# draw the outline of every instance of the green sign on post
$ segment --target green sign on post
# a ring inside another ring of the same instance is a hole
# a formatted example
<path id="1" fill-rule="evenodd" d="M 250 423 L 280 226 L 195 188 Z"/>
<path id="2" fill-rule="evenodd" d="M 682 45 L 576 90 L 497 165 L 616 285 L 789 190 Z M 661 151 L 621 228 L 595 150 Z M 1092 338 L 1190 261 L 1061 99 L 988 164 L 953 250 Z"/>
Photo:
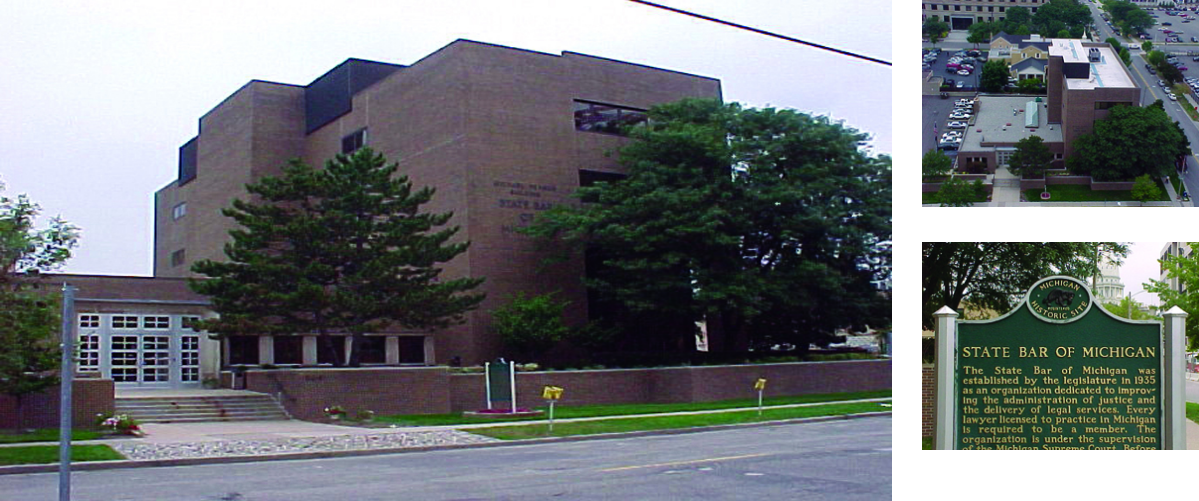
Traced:
<path id="1" fill-rule="evenodd" d="M 1176 342 L 1166 343 L 1162 322 L 1121 319 L 1094 305 L 1086 284 L 1070 277 L 1048 277 L 1033 285 L 1021 306 L 997 320 L 955 322 L 956 313 L 946 309 L 938 312 L 938 345 L 948 343 L 938 348 L 938 449 L 1155 449 L 1178 448 L 1181 425 L 1175 428 L 1173 414 L 1181 412 L 1181 382 L 1169 383 L 1170 378 L 1182 379 L 1167 364 L 1171 351 L 1182 352 Z M 1183 313 L 1171 311 L 1166 318 L 1176 320 L 1179 340 Z"/>

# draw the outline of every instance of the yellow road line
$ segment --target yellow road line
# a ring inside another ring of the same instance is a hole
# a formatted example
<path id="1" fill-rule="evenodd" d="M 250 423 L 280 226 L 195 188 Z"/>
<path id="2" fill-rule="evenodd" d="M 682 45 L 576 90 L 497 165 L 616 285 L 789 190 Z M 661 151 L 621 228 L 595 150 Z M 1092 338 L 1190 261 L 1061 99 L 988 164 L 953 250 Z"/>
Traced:
<path id="1" fill-rule="evenodd" d="M 682 465 L 721 461 L 766 456 L 771 454 L 763 453 L 760 454 L 754 454 L 716 458 L 704 459 L 688 461 L 662 463 L 646 465 L 630 466 L 605 469 L 600 471 L 609 472 L 635 469 Z"/>

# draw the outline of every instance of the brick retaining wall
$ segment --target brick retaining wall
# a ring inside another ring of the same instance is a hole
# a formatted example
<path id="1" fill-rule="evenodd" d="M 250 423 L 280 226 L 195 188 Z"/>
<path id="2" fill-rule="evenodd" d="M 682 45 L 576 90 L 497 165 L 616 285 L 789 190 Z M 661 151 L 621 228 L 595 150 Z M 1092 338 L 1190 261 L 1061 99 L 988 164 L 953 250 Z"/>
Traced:
<path id="1" fill-rule="evenodd" d="M 922 437 L 929 437 L 933 436 L 935 429 L 935 370 L 931 367 L 924 367 L 922 370 Z"/>
<path id="2" fill-rule="evenodd" d="M 566 388 L 561 402 L 565 405 L 699 402 L 753 397 L 752 383 L 759 377 L 768 378 L 766 396 L 865 391 L 891 389 L 891 362 L 887 360 L 853 361 L 636 369 L 534 372 L 517 372 L 518 406 L 529 407 L 541 405 L 540 394 L 544 384 Z M 300 419 L 320 419 L 325 406 L 337 404 L 353 414 L 366 408 L 381 414 L 443 413 L 482 409 L 486 404 L 482 373 L 450 373 L 446 367 L 414 368 L 390 368 L 248 370 L 245 389 L 278 395 L 290 414 Z"/>
<path id="3" fill-rule="evenodd" d="M 0 429 L 52 428 L 59 426 L 60 391 L 57 385 L 44 391 L 24 396 L 21 403 L 21 412 L 23 419 L 17 413 L 17 398 L 6 395 L 0 395 Z M 114 411 L 114 385 L 112 379 L 74 379 L 72 399 L 72 420 L 75 427 L 89 428 L 93 426 L 96 414 L 103 413 L 110 413 Z"/>

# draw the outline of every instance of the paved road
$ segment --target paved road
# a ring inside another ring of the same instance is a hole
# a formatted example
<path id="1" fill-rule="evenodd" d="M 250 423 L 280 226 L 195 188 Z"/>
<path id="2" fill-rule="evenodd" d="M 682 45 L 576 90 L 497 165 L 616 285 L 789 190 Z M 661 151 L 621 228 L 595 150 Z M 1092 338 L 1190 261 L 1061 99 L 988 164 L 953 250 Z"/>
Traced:
<path id="1" fill-rule="evenodd" d="M 73 500 L 218 500 L 261 501 L 440 499 L 575 499 L 801 499 L 874 500 L 891 498 L 891 417 L 861 419 L 665 436 L 333 459 L 78 472 L 73 477 Z M 0 476 L 0 498 L 16 500 L 56 499 L 56 474 Z"/>
<path id="2" fill-rule="evenodd" d="M 1132 63 L 1129 68 L 1135 82 L 1144 88 L 1142 95 L 1142 105 L 1152 104 L 1157 98 L 1162 100 L 1169 116 L 1180 123 L 1194 150 L 1199 151 L 1199 128 L 1185 113 L 1178 102 L 1168 100 L 1163 89 L 1157 85 L 1158 80 L 1157 76 L 1149 74 L 1145 68 L 1146 60 L 1138 45 L 1136 50 L 1132 50 L 1133 54 Z M 1188 168 L 1182 180 L 1189 193 L 1196 193 L 1195 188 L 1199 188 L 1199 158 L 1192 154 L 1187 160 Z M 1092 13 L 1100 32 L 1099 41 L 1110 37 L 1120 38 L 1106 24 L 1101 18 L 1097 6 L 1090 4 Z M 1191 36 L 1189 32 L 1199 33 L 1199 26 L 1192 28 L 1191 25 L 1199 25 L 1199 22 L 1180 24 L 1177 16 L 1167 16 L 1161 11 L 1152 11 L 1158 15 L 1158 21 L 1173 21 L 1174 27 L 1185 26 L 1188 32 L 1187 39 Z M 1158 47 L 1170 52 L 1177 52 L 1199 49 L 1196 45 L 1169 44 L 1165 47 Z M 1194 76 L 1199 73 L 1199 63 L 1181 58 L 1188 66 L 1188 71 L 1183 73 L 1187 76 Z M 1162 36 L 1156 27 L 1148 30 L 1161 40 Z M 1126 45 L 1131 45 L 1135 42 L 1126 42 Z"/>

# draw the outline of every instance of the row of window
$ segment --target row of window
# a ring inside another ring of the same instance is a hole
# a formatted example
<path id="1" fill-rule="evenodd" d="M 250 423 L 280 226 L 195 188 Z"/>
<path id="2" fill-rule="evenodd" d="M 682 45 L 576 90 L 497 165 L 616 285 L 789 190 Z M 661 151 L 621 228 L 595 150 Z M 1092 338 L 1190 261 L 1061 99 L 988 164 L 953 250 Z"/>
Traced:
<path id="1" fill-rule="evenodd" d="M 170 316 L 164 316 L 112 315 L 110 319 L 110 328 L 117 329 L 170 329 Z M 80 314 L 79 319 L 79 328 L 99 328 L 101 324 L 101 316 L 97 314 Z M 190 329 L 199 318 L 192 316 L 182 317 L 181 328 Z"/>
<path id="2" fill-rule="evenodd" d="M 274 336 L 272 340 L 274 365 L 298 365 L 303 363 L 303 336 Z M 259 336 L 229 336 L 229 363 L 235 365 L 257 365 L 259 361 Z M 399 364 L 424 364 L 424 337 L 416 336 L 398 336 Z M 364 336 L 361 348 L 360 361 L 365 364 L 386 364 L 386 336 Z M 344 360 L 346 344 L 343 338 L 335 337 L 331 351 L 326 347 L 321 346 L 318 339 L 317 364 L 333 364 L 333 357 Z"/>
<path id="3" fill-rule="evenodd" d="M 576 130 L 582 131 L 615 134 L 623 134 L 625 128 L 649 121 L 645 110 L 614 105 L 576 100 L 574 104 L 574 120 Z"/>
<path id="4" fill-rule="evenodd" d="M 1022 3 L 1043 4 L 1048 0 L 1019 0 L 1019 2 L 1016 0 L 998 0 L 999 4 L 1000 3 Z M 933 4 L 929 3 L 924 5 L 924 7 L 928 8 L 931 6 L 934 10 L 937 5 L 943 5 L 947 11 L 949 6 L 950 5 L 942 4 Z M 995 3 L 997 0 L 985 0 L 989 3 Z M 976 2 L 980 3 L 984 0 L 972 0 Z"/>

